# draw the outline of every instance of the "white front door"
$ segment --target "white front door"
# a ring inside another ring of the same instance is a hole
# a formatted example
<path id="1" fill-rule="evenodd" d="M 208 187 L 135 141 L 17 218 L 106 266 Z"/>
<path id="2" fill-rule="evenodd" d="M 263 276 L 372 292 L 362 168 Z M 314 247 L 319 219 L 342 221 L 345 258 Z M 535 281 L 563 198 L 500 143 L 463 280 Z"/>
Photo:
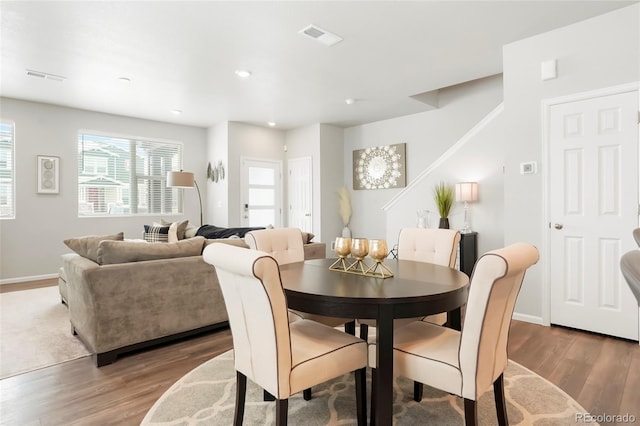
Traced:
<path id="1" fill-rule="evenodd" d="M 270 225 L 274 227 L 280 227 L 282 222 L 282 163 L 278 161 L 242 158 L 241 163 L 241 222 L 244 227 L 265 227 Z"/>
<path id="2" fill-rule="evenodd" d="M 288 199 L 289 203 L 288 222 L 288 227 L 297 227 L 306 232 L 313 232 L 312 213 L 312 200 L 313 196 L 312 177 L 312 161 L 311 157 L 302 157 L 304 158 L 290 159 L 288 162 Z"/>
<path id="3" fill-rule="evenodd" d="M 631 339 L 638 340 L 638 305 L 620 272 L 619 262 L 621 255 L 635 247 L 632 238 L 632 230 L 638 226 L 638 91 L 631 91 L 552 105 L 549 110 L 549 205 L 550 323 Z"/>

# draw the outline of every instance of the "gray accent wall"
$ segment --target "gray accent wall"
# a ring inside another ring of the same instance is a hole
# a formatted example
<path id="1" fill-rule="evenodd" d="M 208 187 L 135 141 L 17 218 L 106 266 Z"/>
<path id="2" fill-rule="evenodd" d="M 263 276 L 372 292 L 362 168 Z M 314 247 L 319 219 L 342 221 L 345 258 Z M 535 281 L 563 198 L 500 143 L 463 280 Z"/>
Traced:
<path id="1" fill-rule="evenodd" d="M 5 282 L 47 278 L 56 275 L 61 264 L 60 255 L 71 251 L 62 243 L 64 239 L 86 235 L 104 235 L 123 231 L 126 238 L 142 238 L 143 225 L 159 220 L 161 216 L 79 218 L 77 207 L 77 135 L 80 130 L 96 131 L 111 135 L 133 136 L 182 142 L 184 146 L 183 169 L 194 172 L 198 182 L 206 182 L 206 163 L 202 160 L 206 147 L 206 129 L 132 118 L 0 97 L 0 113 L 3 120 L 9 120 L 15 122 L 16 219 L 0 219 L 0 283 Z M 36 159 L 37 155 L 60 156 L 60 194 L 36 194 Z M 185 189 L 184 216 L 163 217 L 176 220 L 187 218 L 195 223 L 199 222 L 199 206 L 196 190 Z M 206 192 L 203 192 L 203 204 L 206 208 Z"/>

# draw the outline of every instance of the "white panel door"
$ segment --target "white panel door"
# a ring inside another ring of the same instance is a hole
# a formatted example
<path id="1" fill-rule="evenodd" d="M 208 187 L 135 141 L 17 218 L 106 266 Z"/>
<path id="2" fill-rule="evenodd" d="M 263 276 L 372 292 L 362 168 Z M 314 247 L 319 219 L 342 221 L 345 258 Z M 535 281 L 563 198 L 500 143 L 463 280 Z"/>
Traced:
<path id="1" fill-rule="evenodd" d="M 288 196 L 289 204 L 288 221 L 289 227 L 297 227 L 306 232 L 313 232 L 312 207 L 313 190 L 312 173 L 312 160 L 310 156 L 302 158 L 292 159 L 288 161 Z"/>
<path id="2" fill-rule="evenodd" d="M 272 226 L 280 228 L 282 220 L 282 185 L 281 162 L 276 161 L 241 158 L 241 164 L 241 222 L 243 226 L 250 227 Z"/>
<path id="3" fill-rule="evenodd" d="M 631 339 L 638 340 L 638 306 L 620 272 L 619 263 L 621 255 L 634 248 L 631 231 L 638 226 L 638 94 L 634 91 L 555 105 L 550 108 L 549 126 L 550 182 L 550 281 L 550 323 Z"/>

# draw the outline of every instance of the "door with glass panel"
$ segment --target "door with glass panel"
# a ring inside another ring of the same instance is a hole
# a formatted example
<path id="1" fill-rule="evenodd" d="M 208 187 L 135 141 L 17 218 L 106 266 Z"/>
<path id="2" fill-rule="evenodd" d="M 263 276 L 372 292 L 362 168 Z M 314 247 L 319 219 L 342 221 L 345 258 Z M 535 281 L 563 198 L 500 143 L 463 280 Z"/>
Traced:
<path id="1" fill-rule="evenodd" d="M 269 226 L 280 227 L 282 222 L 282 165 L 280 161 L 243 158 L 241 162 L 241 220 L 242 226 L 255 227 Z"/>

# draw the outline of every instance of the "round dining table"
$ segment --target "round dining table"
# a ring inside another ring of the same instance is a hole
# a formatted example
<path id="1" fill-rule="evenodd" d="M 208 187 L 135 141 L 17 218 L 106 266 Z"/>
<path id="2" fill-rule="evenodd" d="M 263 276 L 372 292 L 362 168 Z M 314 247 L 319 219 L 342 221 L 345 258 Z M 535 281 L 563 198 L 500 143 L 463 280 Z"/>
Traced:
<path id="1" fill-rule="evenodd" d="M 376 400 L 371 402 L 375 413 L 370 423 L 383 426 L 392 424 L 393 404 L 393 320 L 399 318 L 412 318 L 445 312 L 449 312 L 449 322 L 459 329 L 460 324 L 460 307 L 467 301 L 469 276 L 455 269 L 430 263 L 402 260 L 385 260 L 384 264 L 394 273 L 392 277 L 383 278 L 329 269 L 336 259 L 317 259 L 280 266 L 281 277 L 289 308 L 314 314 L 359 319 L 373 319 L 377 320 L 376 345 Z"/>

